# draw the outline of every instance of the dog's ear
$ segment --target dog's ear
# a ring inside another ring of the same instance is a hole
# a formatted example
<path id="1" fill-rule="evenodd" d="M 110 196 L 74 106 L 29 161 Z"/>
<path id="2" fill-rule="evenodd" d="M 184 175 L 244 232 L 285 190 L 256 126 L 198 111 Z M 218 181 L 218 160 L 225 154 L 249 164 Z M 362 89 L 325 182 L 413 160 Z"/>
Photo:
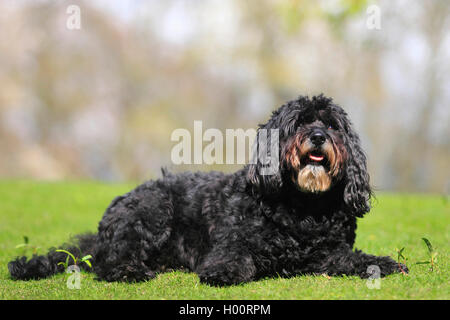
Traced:
<path id="1" fill-rule="evenodd" d="M 350 213 L 358 217 L 362 217 L 366 213 L 370 211 L 370 200 L 372 195 L 367 168 L 367 162 L 366 157 L 360 145 L 360 140 L 357 134 L 353 130 L 350 122 L 346 118 L 344 122 L 344 127 L 346 134 L 344 137 L 344 143 L 347 147 L 347 164 L 345 170 L 345 176 L 344 201 Z"/>
<path id="2" fill-rule="evenodd" d="M 247 166 L 247 180 L 253 188 L 255 188 L 259 193 L 268 194 L 277 194 L 281 189 L 282 185 L 282 181 L 280 169 L 280 159 L 279 130 L 271 126 L 270 120 L 266 125 L 262 125 L 258 130 L 255 140 L 252 147 L 252 153 L 250 162 Z"/>
<path id="3" fill-rule="evenodd" d="M 308 101 L 308 97 L 300 96 L 298 99 L 287 102 L 277 109 L 273 111 L 271 116 L 267 123 L 260 125 L 256 137 L 252 150 L 251 162 L 247 167 L 247 180 L 251 186 L 259 192 L 268 195 L 274 195 L 279 194 L 283 186 L 283 175 L 281 162 L 280 160 L 283 141 L 295 132 L 300 114 L 302 111 L 302 105 Z"/>

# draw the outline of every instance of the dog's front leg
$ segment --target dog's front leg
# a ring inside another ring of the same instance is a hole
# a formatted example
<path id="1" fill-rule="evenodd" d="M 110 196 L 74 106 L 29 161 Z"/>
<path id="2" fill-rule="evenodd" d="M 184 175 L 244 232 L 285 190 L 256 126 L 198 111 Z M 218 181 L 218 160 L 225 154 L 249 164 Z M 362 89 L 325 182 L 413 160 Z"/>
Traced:
<path id="1" fill-rule="evenodd" d="M 224 243 L 216 246 L 208 253 L 200 264 L 196 269 L 196 272 L 199 276 L 201 282 L 216 286 L 221 286 L 230 285 L 248 282 L 255 279 L 256 269 L 252 256 L 243 248 L 236 245 Z"/>
<path id="2" fill-rule="evenodd" d="M 326 264 L 325 272 L 331 275 L 357 275 L 362 278 L 367 278 L 373 274 L 374 270 L 378 270 L 380 278 L 393 273 L 408 273 L 408 268 L 403 264 L 397 262 L 388 256 L 377 256 L 366 254 L 359 250 L 352 251 L 351 249 L 336 250 L 327 261 Z"/>

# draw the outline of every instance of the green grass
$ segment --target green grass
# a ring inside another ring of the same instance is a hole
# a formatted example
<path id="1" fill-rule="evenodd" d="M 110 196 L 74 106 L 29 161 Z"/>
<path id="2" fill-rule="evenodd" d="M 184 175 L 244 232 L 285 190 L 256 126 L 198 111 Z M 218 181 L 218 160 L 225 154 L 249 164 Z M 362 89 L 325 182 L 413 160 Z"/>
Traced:
<path id="1" fill-rule="evenodd" d="M 21 253 L 15 246 L 23 242 L 23 236 L 28 236 L 32 245 L 40 246 L 39 253 L 44 253 L 48 247 L 60 245 L 72 235 L 82 232 L 95 230 L 104 210 L 114 196 L 130 191 L 134 184 L 110 184 L 91 182 L 60 182 L 56 183 L 21 181 L 0 181 L 0 299 L 449 299 L 449 261 L 448 253 L 450 217 L 450 201 L 442 196 L 387 194 L 379 195 L 373 209 L 358 225 L 356 246 L 368 253 L 396 257 L 395 248 L 405 247 L 404 255 L 408 258 L 409 276 L 397 274 L 381 279 L 381 289 L 368 289 L 366 281 L 355 277 L 300 276 L 289 279 L 267 279 L 243 285 L 221 288 L 210 287 L 199 283 L 198 277 L 194 273 L 173 272 L 160 275 L 152 281 L 134 284 L 97 282 L 92 274 L 82 272 L 81 289 L 72 291 L 65 286 L 69 274 L 59 274 L 47 279 L 36 281 L 11 281 L 7 269 L 7 262 Z M 428 265 L 413 265 L 427 258 L 427 251 L 421 237 L 427 237 L 439 253 L 436 271 L 431 272 Z"/>

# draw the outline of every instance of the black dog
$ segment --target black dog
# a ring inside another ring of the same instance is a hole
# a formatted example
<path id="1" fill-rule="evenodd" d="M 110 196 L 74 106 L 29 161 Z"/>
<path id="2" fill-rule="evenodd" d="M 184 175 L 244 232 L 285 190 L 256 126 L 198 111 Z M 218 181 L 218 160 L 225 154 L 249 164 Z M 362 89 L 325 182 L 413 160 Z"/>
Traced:
<path id="1" fill-rule="evenodd" d="M 70 251 L 93 255 L 93 270 L 101 281 L 140 281 L 154 278 L 158 273 L 173 269 L 186 269 L 197 273 L 201 281 L 213 285 L 231 285 L 274 276 L 290 277 L 301 274 L 356 275 L 364 278 L 370 276 L 369 265 L 380 267 L 380 277 L 408 269 L 387 256 L 379 257 L 366 254 L 353 248 L 357 218 L 368 212 L 371 194 L 365 156 L 345 111 L 330 99 L 320 95 L 311 99 L 302 97 L 287 103 L 273 113 L 269 121 L 259 128 L 255 146 L 257 151 L 265 148 L 258 144 L 261 129 L 278 129 L 279 145 L 279 167 L 273 175 L 262 174 L 264 167 L 261 161 L 253 162 L 234 174 L 210 173 L 186 173 L 174 175 L 164 172 L 161 179 L 146 182 L 130 192 L 113 200 L 99 224 L 98 233 L 78 236 L 76 247 L 66 247 Z M 64 270 L 58 262 L 65 261 L 66 255 L 51 249 L 47 256 L 35 256 L 28 261 L 23 256 L 8 264 L 13 279 L 33 279 L 45 277 Z"/>

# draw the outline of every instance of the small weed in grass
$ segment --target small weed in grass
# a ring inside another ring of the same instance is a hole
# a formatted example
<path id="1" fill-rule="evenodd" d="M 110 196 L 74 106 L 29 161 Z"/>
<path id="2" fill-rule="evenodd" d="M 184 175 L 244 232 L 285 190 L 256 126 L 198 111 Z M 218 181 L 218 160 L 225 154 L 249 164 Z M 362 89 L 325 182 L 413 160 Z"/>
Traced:
<path id="1" fill-rule="evenodd" d="M 422 238 L 422 239 L 426 245 L 428 253 L 429 260 L 415 263 L 418 264 L 430 264 L 430 271 L 434 271 L 436 267 L 437 259 L 438 252 L 434 250 L 434 249 L 430 241 L 426 238 Z"/>
<path id="2" fill-rule="evenodd" d="M 407 258 L 403 255 L 403 250 L 404 252 L 405 247 L 400 248 L 402 249 L 396 249 L 397 255 L 397 260 L 398 266 L 401 272 L 405 275 L 407 275 L 408 274 L 404 271 L 402 266 L 401 265 L 402 262 L 405 265 L 407 265 L 406 260 L 407 262 Z"/>
<path id="3" fill-rule="evenodd" d="M 92 259 L 92 257 L 91 255 L 87 255 L 81 258 L 76 258 L 73 254 L 68 251 L 61 249 L 57 249 L 56 252 L 60 252 L 68 254 L 65 262 L 59 262 L 58 265 L 63 265 L 65 269 L 67 269 L 69 265 L 69 261 L 71 257 L 74 265 L 78 265 L 78 263 L 80 263 L 84 262 L 88 267 L 92 268 L 92 263 L 91 265 L 90 259 Z"/>
<path id="4" fill-rule="evenodd" d="M 25 256 L 27 255 L 27 251 L 31 249 L 32 251 L 32 255 L 37 254 L 38 249 L 42 248 L 41 247 L 29 244 L 29 237 L 27 236 L 23 236 L 24 242 L 15 246 L 16 249 L 22 249 L 21 252 L 23 256 Z"/>

